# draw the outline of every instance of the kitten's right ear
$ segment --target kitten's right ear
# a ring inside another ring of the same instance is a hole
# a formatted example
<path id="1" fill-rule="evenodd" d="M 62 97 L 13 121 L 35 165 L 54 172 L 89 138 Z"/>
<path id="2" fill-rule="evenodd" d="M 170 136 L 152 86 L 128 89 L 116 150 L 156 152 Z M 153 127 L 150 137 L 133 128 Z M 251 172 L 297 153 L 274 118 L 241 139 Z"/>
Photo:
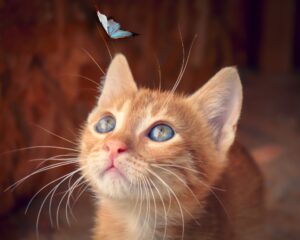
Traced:
<path id="1" fill-rule="evenodd" d="M 99 98 L 98 104 L 103 104 L 107 103 L 124 94 L 129 94 L 133 93 L 137 91 L 137 87 L 132 75 L 131 71 L 125 56 L 121 54 L 117 54 L 113 59 L 108 69 L 105 79 L 104 85 Z"/>

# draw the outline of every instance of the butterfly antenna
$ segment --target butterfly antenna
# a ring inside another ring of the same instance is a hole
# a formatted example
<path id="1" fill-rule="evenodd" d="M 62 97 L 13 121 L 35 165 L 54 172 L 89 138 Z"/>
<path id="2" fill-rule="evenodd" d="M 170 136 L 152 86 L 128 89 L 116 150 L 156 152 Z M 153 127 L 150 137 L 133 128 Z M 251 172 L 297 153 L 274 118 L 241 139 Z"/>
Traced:
<path id="1" fill-rule="evenodd" d="M 97 12 L 98 10 L 100 13 L 98 5 L 95 0 L 92 2 L 94 2 L 94 6 Z"/>

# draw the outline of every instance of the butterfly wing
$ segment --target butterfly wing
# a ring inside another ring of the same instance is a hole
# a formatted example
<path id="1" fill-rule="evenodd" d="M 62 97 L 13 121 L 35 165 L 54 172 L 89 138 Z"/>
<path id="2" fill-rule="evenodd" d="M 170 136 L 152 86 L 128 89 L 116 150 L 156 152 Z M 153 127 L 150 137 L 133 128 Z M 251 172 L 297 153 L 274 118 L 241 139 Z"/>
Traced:
<path id="1" fill-rule="evenodd" d="M 111 38 L 116 39 L 130 37 L 134 35 L 134 33 L 127 31 L 121 30 L 120 30 L 113 32 L 110 36 Z"/>
<path id="2" fill-rule="evenodd" d="M 117 22 L 112 19 L 107 19 L 106 15 L 102 14 L 101 14 L 99 10 L 97 10 L 97 15 L 103 27 L 110 38 L 115 39 L 130 37 L 135 35 L 137 34 L 127 31 L 121 30 L 121 25 Z"/>
<path id="3" fill-rule="evenodd" d="M 99 20 L 101 23 L 106 32 L 108 33 L 108 22 L 107 17 L 103 14 L 100 13 L 100 11 L 97 11 L 97 15 L 99 19 Z"/>
<path id="4" fill-rule="evenodd" d="M 116 22 L 112 19 L 111 18 L 108 22 L 108 35 L 110 36 L 115 32 L 119 30 L 121 26 L 120 25 L 120 24 Z"/>

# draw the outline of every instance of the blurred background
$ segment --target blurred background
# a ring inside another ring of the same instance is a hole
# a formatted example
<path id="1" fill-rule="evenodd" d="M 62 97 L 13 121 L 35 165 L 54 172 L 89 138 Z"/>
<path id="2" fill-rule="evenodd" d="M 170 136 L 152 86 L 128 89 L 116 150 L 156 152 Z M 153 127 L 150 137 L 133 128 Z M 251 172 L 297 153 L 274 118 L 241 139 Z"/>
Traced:
<path id="1" fill-rule="evenodd" d="M 270 239 L 300 239 L 300 158 L 300 21 L 300 1 L 292 0 L 279 1 L 263 0 L 240 1 L 236 0 L 161 1 L 99 0 L 92 1 L 68 0 L 0 0 L 0 233 L 1 239 L 37 239 L 36 224 L 38 216 L 39 239 L 89 239 L 93 217 L 93 198 L 84 184 L 75 191 L 74 199 L 84 192 L 77 203 L 72 203 L 74 217 L 70 216 L 69 224 L 65 216 L 65 200 L 62 201 L 57 219 L 55 215 L 63 194 L 79 178 L 76 174 L 71 181 L 65 181 L 57 190 L 58 194 L 53 198 L 52 214 L 49 213 L 49 200 L 42 202 L 55 184 L 43 189 L 31 204 L 28 213 L 24 215 L 25 208 L 29 201 L 43 186 L 75 169 L 74 165 L 59 165 L 55 168 L 32 176 L 13 191 L 3 191 L 20 179 L 35 171 L 41 162 L 32 159 L 43 159 L 58 155 L 72 156 L 80 129 L 98 94 L 97 84 L 103 76 L 98 66 L 106 70 L 111 59 L 105 43 L 113 54 L 123 52 L 127 57 L 138 85 L 151 88 L 158 88 L 160 80 L 163 89 L 171 89 L 179 73 L 183 57 L 180 36 L 181 32 L 186 56 L 195 35 L 195 40 L 184 76 L 178 88 L 180 92 L 192 93 L 223 66 L 238 65 L 244 88 L 244 106 L 237 137 L 253 155 L 265 176 L 267 218 L 266 227 Z M 124 28 L 139 33 L 137 37 L 118 40 L 109 40 L 98 21 L 94 6 L 96 2 L 103 14 L 114 17 Z M 56 220 L 61 224 L 57 228 Z"/>

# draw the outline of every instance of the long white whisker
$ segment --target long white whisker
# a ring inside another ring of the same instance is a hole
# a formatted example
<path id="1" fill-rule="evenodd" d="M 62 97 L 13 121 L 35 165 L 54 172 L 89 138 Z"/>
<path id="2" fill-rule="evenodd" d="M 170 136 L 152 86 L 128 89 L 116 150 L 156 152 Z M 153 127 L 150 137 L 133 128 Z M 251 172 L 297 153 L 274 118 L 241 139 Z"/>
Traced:
<path id="1" fill-rule="evenodd" d="M 57 228 L 61 227 L 59 225 L 59 211 L 62 203 L 64 199 L 67 195 L 70 189 L 68 189 L 63 195 L 61 198 L 61 200 L 60 200 L 56 210 L 56 220 Z M 66 219 L 69 225 L 69 220 L 67 217 Z"/>
<path id="2" fill-rule="evenodd" d="M 32 124 L 39 128 L 48 133 L 58 138 L 74 145 L 77 146 L 78 144 L 72 141 L 57 134 L 37 124 Z"/>
<path id="3" fill-rule="evenodd" d="M 69 209 L 72 216 L 74 217 L 74 215 L 72 211 L 72 209 L 70 205 L 70 198 L 75 189 L 77 188 L 79 183 L 83 180 L 84 176 L 82 176 L 77 180 L 76 180 L 74 184 L 73 183 L 73 187 L 72 185 L 67 192 L 68 193 L 67 202 L 66 200 L 65 214 L 67 222 L 69 225 L 70 227 L 70 223 L 68 215 L 68 209 Z"/>
<path id="4" fill-rule="evenodd" d="M 155 215 L 154 217 L 155 221 L 153 231 L 152 239 L 154 238 L 156 230 L 157 224 L 157 206 L 155 198 L 153 191 L 151 187 L 151 185 L 147 178 L 148 177 L 145 177 L 145 181 L 146 181 L 151 192 L 152 198 L 154 202 L 154 211 Z"/>
<path id="5" fill-rule="evenodd" d="M 164 108 L 167 104 L 168 103 L 171 96 L 174 92 L 177 87 L 177 85 L 180 80 L 179 80 L 184 68 L 185 62 L 185 50 L 183 42 L 182 36 L 179 25 L 178 24 L 178 29 L 181 42 L 182 48 L 182 61 L 179 73 L 177 78 L 171 90 L 162 106 L 164 106 L 161 108 Z"/>
<path id="6" fill-rule="evenodd" d="M 23 178 L 19 180 L 7 188 L 6 191 L 8 190 L 12 190 L 19 186 L 19 185 L 32 176 L 36 174 L 50 170 L 55 168 L 72 164 L 78 162 L 76 161 L 70 161 L 68 162 L 58 163 L 47 166 L 37 170 Z"/>
<path id="7" fill-rule="evenodd" d="M 148 179 L 152 184 L 156 190 L 159 196 L 163 206 L 164 212 L 165 223 L 164 230 L 163 240 L 165 239 L 167 231 L 167 226 L 168 222 L 167 217 L 167 213 L 165 205 L 161 194 L 159 190 L 153 181 L 149 178 Z"/>
<path id="8" fill-rule="evenodd" d="M 42 213 L 42 209 L 47 199 L 50 195 L 53 190 L 55 192 L 60 185 L 69 177 L 74 175 L 77 172 L 81 170 L 79 169 L 74 171 L 70 174 L 70 175 L 66 177 L 53 189 L 47 194 L 41 205 L 40 209 L 39 209 L 37 218 L 36 223 L 36 230 L 38 234 L 38 227 L 41 211 Z"/>
<path id="9" fill-rule="evenodd" d="M 176 86 L 180 80 L 179 80 L 184 68 L 185 62 L 185 48 L 184 46 L 183 39 L 180 29 L 179 25 L 178 24 L 178 29 L 180 37 L 182 48 L 182 62 L 179 74 L 171 91 L 171 93 L 175 91 L 176 87 Z"/>
<path id="10" fill-rule="evenodd" d="M 168 169 L 163 167 L 158 166 L 154 166 L 169 173 L 176 177 L 179 181 L 183 183 L 185 186 L 190 192 L 198 203 L 200 204 L 200 202 L 196 195 L 195 194 L 185 181 L 176 174 Z"/>
<path id="11" fill-rule="evenodd" d="M 180 202 L 172 188 L 159 176 L 153 171 L 149 169 L 148 168 L 149 173 L 150 173 L 158 179 L 162 184 L 168 188 L 174 197 L 176 201 L 179 208 L 181 214 L 182 224 L 182 240 L 184 237 L 185 223 L 184 219 L 183 210 Z"/>
<path id="12" fill-rule="evenodd" d="M 73 172 L 62 176 L 52 181 L 44 186 L 32 197 L 27 206 L 25 210 L 25 214 L 27 213 L 32 202 L 41 191 L 47 187 L 55 182 L 59 181 L 59 180 L 64 178 L 65 179 L 69 177 Z M 38 227 L 39 220 L 42 207 L 44 206 L 46 200 L 53 190 L 53 188 L 46 196 L 42 203 L 42 204 L 39 210 L 36 222 L 36 232 L 37 236 L 39 236 Z M 80 171 L 80 168 L 79 170 L 76 171 Z"/>
<path id="13" fill-rule="evenodd" d="M 78 74 L 65 74 L 63 75 L 74 77 L 78 77 L 84 79 L 93 83 L 98 87 L 100 87 L 100 84 L 94 80 L 88 77 Z"/>
<path id="14" fill-rule="evenodd" d="M 100 35 L 105 44 L 107 50 L 109 54 L 111 61 L 112 59 L 112 55 L 106 40 L 105 39 L 101 32 L 100 28 L 99 28 L 97 24 L 97 28 Z"/>
<path id="15" fill-rule="evenodd" d="M 148 222 L 149 225 L 150 217 L 150 204 L 151 204 L 149 200 L 150 196 L 148 191 L 147 190 L 145 183 L 146 183 L 144 175 L 141 180 L 142 182 L 142 187 L 145 193 L 145 198 L 142 199 L 146 199 L 146 217 L 144 219 L 143 224 L 141 228 L 141 229 L 145 229 L 146 222 Z"/>
<path id="16" fill-rule="evenodd" d="M 175 83 L 166 100 L 164 104 L 163 103 L 163 108 L 168 104 L 170 100 L 172 95 L 175 91 L 179 85 L 179 84 L 181 81 L 185 71 L 190 58 L 191 50 L 197 37 L 197 35 L 195 35 L 195 37 L 193 39 L 188 53 L 187 60 L 186 60 L 182 70 L 181 71 L 178 77 L 178 78 Z"/>
<path id="17" fill-rule="evenodd" d="M 171 167 L 185 169 L 198 174 L 204 175 L 205 174 L 197 170 L 187 167 L 179 165 L 173 164 L 164 164 L 158 163 L 160 164 L 152 164 L 152 166 L 162 166 Z"/>
<path id="18" fill-rule="evenodd" d="M 50 222 L 52 227 L 54 224 L 52 219 L 52 204 L 55 193 L 61 184 L 69 178 L 72 178 L 76 174 L 76 172 L 74 173 L 74 171 L 68 174 L 67 175 L 65 178 L 62 179 L 58 184 L 52 188 L 52 190 L 49 193 L 44 200 L 46 201 L 47 198 L 48 198 L 48 195 L 49 195 L 49 206 L 48 207 Z M 49 195 L 50 193 L 51 195 Z M 52 194 L 51 193 L 52 192 Z"/>
<path id="19" fill-rule="evenodd" d="M 159 93 L 161 90 L 161 86 L 162 88 L 161 84 L 162 86 L 162 76 L 160 64 L 158 59 L 156 56 L 156 60 L 158 69 L 159 85 Z"/>
<path id="20" fill-rule="evenodd" d="M 34 146 L 21 148 L 8 151 L 1 154 L 1 155 L 4 154 L 14 153 L 15 152 L 29 150 L 34 149 L 45 148 L 52 149 L 67 150 L 75 152 L 79 152 L 79 150 L 71 148 L 64 147 L 58 146 L 51 146 L 45 145 L 42 145 L 38 146 Z"/>
<path id="21" fill-rule="evenodd" d="M 140 192 L 139 200 L 140 198 L 139 206 L 139 210 L 138 219 L 140 219 L 142 208 L 143 198 L 143 194 L 141 184 L 141 180 L 139 180 L 138 184 Z"/>
<path id="22" fill-rule="evenodd" d="M 37 158 L 29 160 L 30 161 L 34 162 L 35 161 L 40 161 L 42 162 L 38 164 L 36 168 L 36 169 L 40 168 L 43 164 L 50 161 L 51 162 L 63 162 L 63 161 L 65 162 L 70 160 L 74 160 L 78 158 L 76 157 L 79 155 L 71 154 L 60 154 L 62 155 L 58 155 L 50 157 L 45 159 L 46 158 Z"/>
<path id="23" fill-rule="evenodd" d="M 186 69 L 187 65 L 189 61 L 190 56 L 192 48 L 197 37 L 197 36 L 196 34 L 192 41 L 188 54 L 187 59 L 184 66 L 183 70 L 180 75 L 178 79 L 178 80 L 174 86 L 174 88 L 172 90 L 173 93 L 177 88 L 179 84 L 180 83 Z"/>
<path id="24" fill-rule="evenodd" d="M 82 49 L 89 57 L 96 65 L 100 71 L 101 71 L 104 76 L 105 74 L 105 73 L 98 63 L 97 62 L 92 56 L 86 49 L 82 48 Z"/>
<path id="25" fill-rule="evenodd" d="M 223 203 L 219 197 L 217 195 L 212 189 L 214 189 L 210 186 L 209 186 L 202 181 L 199 181 L 201 185 L 202 184 L 205 188 L 206 187 L 208 191 L 212 193 L 214 197 L 215 197 L 222 207 L 228 219 L 230 219 L 229 215 Z M 218 188 L 217 190 L 219 190 Z"/>
<path id="26" fill-rule="evenodd" d="M 139 190 L 139 186 L 137 182 L 137 196 L 133 210 L 133 212 L 135 212 L 137 205 L 139 201 L 140 191 Z"/>
<path id="27" fill-rule="evenodd" d="M 83 182 L 82 186 L 85 186 L 82 188 L 81 186 L 82 190 L 79 190 L 79 193 L 75 199 L 73 203 L 73 208 L 75 206 L 77 202 L 85 191 L 89 188 L 89 185 L 85 182 Z M 84 185 L 85 184 L 87 185 Z"/>

